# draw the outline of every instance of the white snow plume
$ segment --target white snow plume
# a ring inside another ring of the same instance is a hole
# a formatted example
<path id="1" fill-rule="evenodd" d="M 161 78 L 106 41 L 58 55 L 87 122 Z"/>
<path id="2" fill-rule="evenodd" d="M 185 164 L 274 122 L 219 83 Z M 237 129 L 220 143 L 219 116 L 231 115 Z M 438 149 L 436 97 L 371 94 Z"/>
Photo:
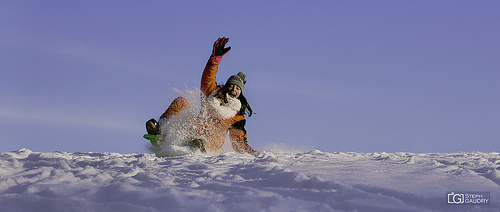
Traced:
<path id="1" fill-rule="evenodd" d="M 207 98 L 203 95 L 201 93 L 200 89 L 190 89 L 186 87 L 184 90 L 174 88 L 175 93 L 184 98 L 188 101 L 189 107 L 184 110 L 180 113 L 167 119 L 163 119 L 159 120 L 161 128 L 161 134 L 165 136 L 165 141 L 161 142 L 157 145 L 148 145 L 148 149 L 160 157 L 167 157 L 184 155 L 194 153 L 187 145 L 188 142 L 194 139 L 201 139 L 205 141 L 209 140 L 208 138 L 213 137 L 215 134 L 214 130 L 205 127 L 207 123 L 213 123 L 214 121 L 213 117 L 226 118 L 234 116 L 241 107 L 241 103 L 233 99 L 229 98 L 229 103 L 222 104 L 220 101 L 215 104 L 207 104 L 207 102 L 211 102 L 214 98 L 212 95 Z M 215 153 L 209 152 L 206 154 L 217 154 Z"/>
<path id="2" fill-rule="evenodd" d="M 147 148 L 158 157 L 168 157 L 184 155 L 193 153 L 193 151 L 188 147 L 186 145 L 188 141 L 194 138 L 191 128 L 192 128 L 195 120 L 193 118 L 200 110 L 200 89 L 190 89 L 186 87 L 182 90 L 177 88 L 173 88 L 174 92 L 180 97 L 185 98 L 189 103 L 190 107 L 186 109 L 172 120 L 162 119 L 158 120 L 161 127 L 161 134 L 165 136 L 165 141 L 160 142 L 156 145 L 147 144 Z"/>
<path id="3" fill-rule="evenodd" d="M 263 152 L 255 154 L 240 154 L 228 152 L 216 156 L 194 155 L 159 158 L 152 154 L 33 152 L 27 148 L 10 152 L 0 152 L 0 211 L 28 212 L 33 211 L 111 211 L 129 212 L 144 211 L 150 212 L 169 211 L 321 211 L 495 211 L 500 210 L 500 153 L 467 152 L 463 153 L 330 153 L 316 150 L 305 152 Z M 450 192 L 468 192 L 489 192 L 489 204 L 464 204 L 448 203 Z"/>

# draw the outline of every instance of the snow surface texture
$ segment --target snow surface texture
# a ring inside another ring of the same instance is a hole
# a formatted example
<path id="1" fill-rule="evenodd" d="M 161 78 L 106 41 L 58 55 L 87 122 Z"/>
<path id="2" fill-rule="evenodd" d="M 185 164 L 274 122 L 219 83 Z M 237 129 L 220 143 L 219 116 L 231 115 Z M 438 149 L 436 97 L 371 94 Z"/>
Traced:
<path id="1" fill-rule="evenodd" d="M 17 151 L 0 153 L 0 211 L 142 211 L 500 211 L 500 153 L 469 152 L 465 153 L 327 153 L 318 151 L 302 152 L 269 150 L 254 154 L 240 154 L 229 152 L 214 156 L 196 154 L 176 157 L 160 158 L 150 154 L 89 153 L 33 152 L 28 149 L 21 149 Z M 451 191 L 483 191 L 491 193 L 490 204 L 477 206 L 447 204 L 447 194 Z"/>

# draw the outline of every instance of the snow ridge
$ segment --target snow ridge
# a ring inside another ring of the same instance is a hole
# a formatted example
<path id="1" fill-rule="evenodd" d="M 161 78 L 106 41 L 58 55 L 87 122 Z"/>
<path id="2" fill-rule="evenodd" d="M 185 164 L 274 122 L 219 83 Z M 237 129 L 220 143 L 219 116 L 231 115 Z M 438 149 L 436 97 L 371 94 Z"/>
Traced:
<path id="1" fill-rule="evenodd" d="M 499 211 L 500 207 L 500 154 L 476 152 L 456 153 L 327 153 L 316 150 L 305 152 L 263 152 L 256 154 L 239 154 L 228 152 L 215 156 L 197 154 L 177 157 L 159 158 L 151 154 L 34 152 L 28 149 L 21 149 L 16 151 L 0 153 L 0 211 L 210 211 Z M 452 205 L 446 203 L 446 194 L 451 191 L 485 191 L 491 193 L 490 205 Z"/>

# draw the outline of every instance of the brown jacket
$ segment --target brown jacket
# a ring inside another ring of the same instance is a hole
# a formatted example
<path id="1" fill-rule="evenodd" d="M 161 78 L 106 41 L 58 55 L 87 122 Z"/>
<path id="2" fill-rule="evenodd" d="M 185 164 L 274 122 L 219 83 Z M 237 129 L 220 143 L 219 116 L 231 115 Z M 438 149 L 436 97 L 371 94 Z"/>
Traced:
<path id="1" fill-rule="evenodd" d="M 213 134 L 212 138 L 206 142 L 205 147 L 209 150 L 214 151 L 222 147 L 223 144 L 228 131 L 229 131 L 229 136 L 234 150 L 239 153 L 243 153 L 246 152 L 246 148 L 248 147 L 246 130 L 244 129 L 245 121 L 245 117 L 239 112 L 233 117 L 228 119 L 222 120 L 216 120 L 210 123 L 206 123 L 204 127 L 210 130 Z M 218 70 L 218 66 L 221 60 L 222 56 L 211 56 L 209 60 L 206 65 L 202 75 L 200 88 L 206 98 L 213 92 L 217 89 L 216 76 Z"/>

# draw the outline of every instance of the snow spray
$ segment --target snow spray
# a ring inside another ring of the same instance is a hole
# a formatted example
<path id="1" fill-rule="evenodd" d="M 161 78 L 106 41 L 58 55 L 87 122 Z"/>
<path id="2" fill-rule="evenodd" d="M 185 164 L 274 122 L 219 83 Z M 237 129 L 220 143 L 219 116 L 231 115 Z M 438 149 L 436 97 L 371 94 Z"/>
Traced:
<path id="1" fill-rule="evenodd" d="M 187 146 L 188 142 L 194 139 L 201 139 L 206 141 L 216 133 L 213 129 L 205 127 L 205 123 L 215 123 L 206 105 L 207 98 L 202 93 L 200 89 L 190 89 L 186 87 L 182 90 L 177 88 L 173 88 L 176 95 L 184 98 L 189 102 L 189 107 L 186 108 L 179 113 L 169 118 L 160 119 L 159 123 L 161 127 L 161 134 L 165 136 L 165 141 L 161 142 L 156 145 L 149 145 L 148 149 L 154 153 L 159 157 L 168 157 L 192 154 L 193 152 L 189 146 Z M 208 154 L 212 154 L 209 151 Z"/>

